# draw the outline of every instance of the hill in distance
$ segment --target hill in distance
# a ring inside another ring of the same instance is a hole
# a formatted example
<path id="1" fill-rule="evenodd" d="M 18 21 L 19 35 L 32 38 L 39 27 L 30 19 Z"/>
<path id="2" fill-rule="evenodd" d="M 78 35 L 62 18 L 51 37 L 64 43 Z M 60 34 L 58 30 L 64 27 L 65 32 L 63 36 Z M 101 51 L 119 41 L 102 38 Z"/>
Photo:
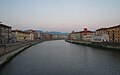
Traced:
<path id="1" fill-rule="evenodd" d="M 62 35 L 62 34 L 66 35 L 70 33 L 61 32 L 55 31 L 48 32 L 45 32 L 41 30 L 34 30 L 37 32 L 42 33 L 55 34 Z"/>

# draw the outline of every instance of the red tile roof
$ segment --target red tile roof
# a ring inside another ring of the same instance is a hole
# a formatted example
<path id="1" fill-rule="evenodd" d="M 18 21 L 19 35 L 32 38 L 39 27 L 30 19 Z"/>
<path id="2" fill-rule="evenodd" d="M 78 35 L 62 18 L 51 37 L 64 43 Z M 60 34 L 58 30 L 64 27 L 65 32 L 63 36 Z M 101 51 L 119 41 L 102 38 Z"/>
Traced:
<path id="1" fill-rule="evenodd" d="M 80 33 L 94 33 L 94 31 L 80 31 Z"/>

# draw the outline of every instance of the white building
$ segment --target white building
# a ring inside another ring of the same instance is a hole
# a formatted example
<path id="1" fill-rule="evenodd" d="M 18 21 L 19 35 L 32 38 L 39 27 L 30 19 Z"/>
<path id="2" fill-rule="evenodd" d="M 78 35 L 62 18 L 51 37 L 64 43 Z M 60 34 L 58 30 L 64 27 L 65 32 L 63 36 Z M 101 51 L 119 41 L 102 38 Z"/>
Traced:
<path id="1" fill-rule="evenodd" d="M 42 36 L 43 34 L 39 32 L 37 32 L 38 36 L 38 39 L 42 39 Z"/>
<path id="2" fill-rule="evenodd" d="M 30 33 L 30 40 L 34 40 L 34 34 L 32 33 Z"/>
<path id="3" fill-rule="evenodd" d="M 92 41 L 93 34 L 86 34 L 88 35 L 84 35 L 83 38 L 84 41 Z"/>
<path id="4" fill-rule="evenodd" d="M 109 37 L 108 34 L 105 34 L 101 35 L 93 35 L 92 38 L 92 42 L 105 42 L 109 41 Z"/>
<path id="5" fill-rule="evenodd" d="M 33 40 L 38 39 L 38 33 L 35 31 L 31 29 L 26 31 L 29 33 L 30 33 L 30 40 Z"/>

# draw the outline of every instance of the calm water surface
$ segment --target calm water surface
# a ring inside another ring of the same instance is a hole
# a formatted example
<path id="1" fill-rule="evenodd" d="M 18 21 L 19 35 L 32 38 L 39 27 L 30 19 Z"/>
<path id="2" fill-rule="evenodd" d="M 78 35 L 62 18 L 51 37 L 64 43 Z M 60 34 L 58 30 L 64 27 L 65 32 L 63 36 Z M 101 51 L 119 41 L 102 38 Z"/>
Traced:
<path id="1" fill-rule="evenodd" d="M 0 69 L 0 75 L 120 75 L 120 51 L 112 51 L 99 49 L 93 48 L 88 47 L 84 46 L 77 45 L 65 42 L 64 40 L 58 40 L 56 41 L 49 41 L 38 44 L 29 48 L 17 56 L 5 66 L 1 68 Z"/>

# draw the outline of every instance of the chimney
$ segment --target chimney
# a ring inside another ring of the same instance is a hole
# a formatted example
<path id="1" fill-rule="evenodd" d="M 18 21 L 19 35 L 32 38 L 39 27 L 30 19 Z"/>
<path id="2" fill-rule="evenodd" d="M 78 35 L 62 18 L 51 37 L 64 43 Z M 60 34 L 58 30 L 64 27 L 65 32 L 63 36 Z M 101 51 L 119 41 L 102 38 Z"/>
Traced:
<path id="1" fill-rule="evenodd" d="M 87 28 L 84 28 L 84 31 L 87 31 Z"/>
<path id="2" fill-rule="evenodd" d="M 71 32 L 74 33 L 74 30 Z"/>

